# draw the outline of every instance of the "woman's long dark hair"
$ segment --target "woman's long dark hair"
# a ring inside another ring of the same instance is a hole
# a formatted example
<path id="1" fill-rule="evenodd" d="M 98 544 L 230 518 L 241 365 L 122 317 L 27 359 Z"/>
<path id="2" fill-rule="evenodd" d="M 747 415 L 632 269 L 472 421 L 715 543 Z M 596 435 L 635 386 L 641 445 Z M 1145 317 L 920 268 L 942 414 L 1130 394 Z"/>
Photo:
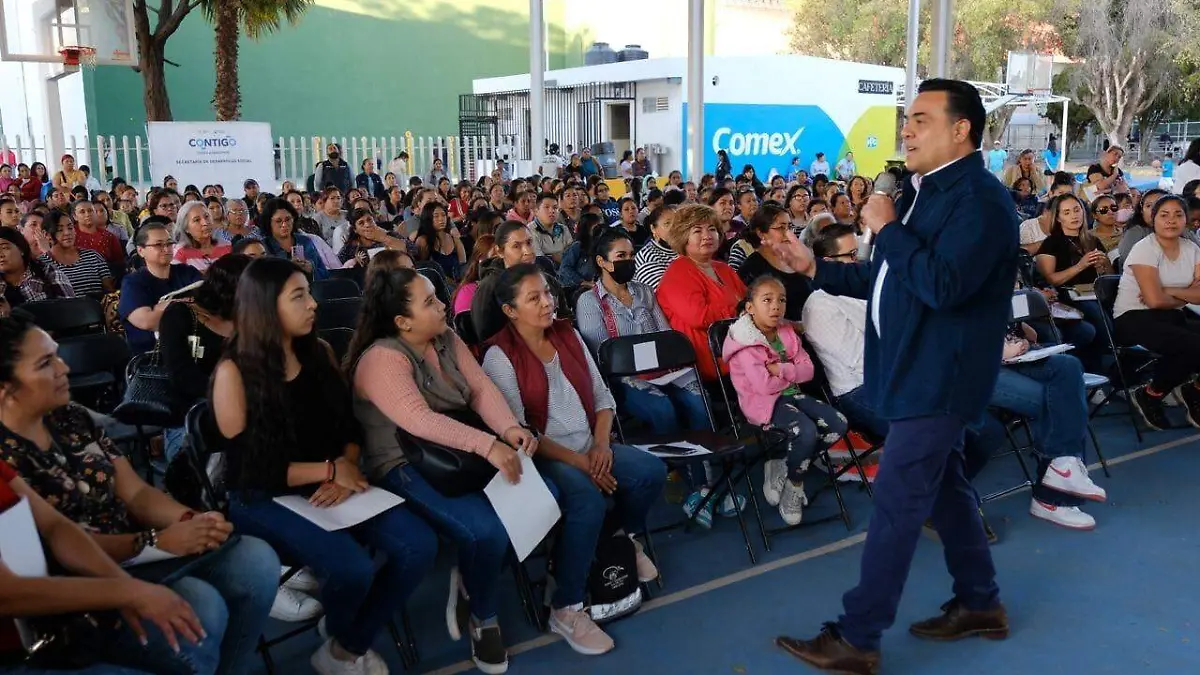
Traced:
<path id="1" fill-rule="evenodd" d="M 351 378 L 357 362 L 376 340 L 398 337 L 399 332 L 394 320 L 396 316 L 410 316 L 410 306 L 412 295 L 410 284 L 421 275 L 414 270 L 406 267 L 372 274 L 364 290 L 362 308 L 359 314 L 354 335 L 341 366 L 347 378 Z"/>
<path id="2" fill-rule="evenodd" d="M 1088 207 L 1084 201 L 1072 193 L 1065 193 L 1052 198 L 1046 207 L 1051 213 L 1052 223 L 1049 236 L 1058 236 L 1070 238 L 1065 232 L 1059 219 L 1059 211 L 1063 205 L 1073 200 L 1081 207 L 1084 219 L 1081 225 L 1080 231 L 1076 238 L 1081 249 L 1080 253 L 1086 253 L 1097 249 L 1097 240 L 1090 232 L 1087 221 Z"/>
<path id="3" fill-rule="evenodd" d="M 582 213 L 577 224 L 576 240 L 580 245 L 580 251 L 585 256 L 590 256 L 593 248 L 593 241 L 597 232 L 607 228 L 603 217 L 594 213 Z"/>
<path id="4" fill-rule="evenodd" d="M 1200 138 L 1196 138 L 1191 141 L 1181 161 L 1190 161 L 1194 164 L 1200 165 Z"/>
<path id="5" fill-rule="evenodd" d="M 253 259 L 243 254 L 230 253 L 219 258 L 210 265 L 205 275 L 204 283 L 193 292 L 196 305 L 222 319 L 229 320 L 234 319 L 234 308 L 237 288 L 242 274 Z"/>
<path id="6" fill-rule="evenodd" d="M 294 274 L 304 274 L 300 267 L 285 258 L 264 257 L 251 262 L 240 278 L 235 296 L 235 329 L 227 344 L 225 356 L 238 367 L 243 382 L 247 414 L 243 443 L 244 449 L 230 465 L 229 484 L 237 484 L 239 475 L 249 475 L 267 465 L 271 466 L 286 465 L 290 460 L 288 454 L 296 446 L 293 421 L 286 394 L 286 371 L 283 344 L 284 336 L 278 315 L 278 300 L 285 286 Z M 327 410 L 341 410 L 350 392 L 315 330 L 306 335 L 291 339 L 293 350 L 303 370 L 307 370 L 320 385 Z"/>
<path id="7" fill-rule="evenodd" d="M 439 202 L 434 200 L 426 203 L 421 212 L 418 231 L 416 238 L 418 242 L 425 240 L 425 259 L 432 259 L 433 254 L 438 251 L 440 242 L 434 222 L 434 213 L 439 209 L 445 214 L 447 233 L 451 225 L 447 209 Z"/>
<path id="8" fill-rule="evenodd" d="M 769 231 L 776 217 L 787 212 L 783 207 L 773 202 L 766 202 L 759 207 L 740 236 L 757 249 L 762 245 L 761 237 Z"/>
<path id="9" fill-rule="evenodd" d="M 374 219 L 375 215 L 372 210 L 361 208 L 357 208 L 350 213 L 347 243 L 354 243 L 362 247 L 363 243 L 357 231 L 356 224 L 361 218 L 369 216 Z"/>
<path id="10" fill-rule="evenodd" d="M 1136 204 L 1133 215 L 1129 222 L 1124 225 L 1126 229 L 1136 225 L 1141 225 L 1153 233 L 1153 224 L 1145 221 L 1142 214 L 1144 205 L 1147 199 L 1156 195 L 1170 195 L 1168 191 L 1157 188 L 1153 188 L 1141 194 Z"/>
<path id="11" fill-rule="evenodd" d="M 58 245 L 57 238 L 58 233 L 62 230 L 64 221 L 73 225 L 74 220 L 71 216 L 64 212 L 57 209 L 50 209 L 43 217 L 41 228 L 47 235 L 53 245 Z"/>
<path id="12" fill-rule="evenodd" d="M 32 250 L 23 235 L 15 229 L 4 227 L 0 229 L 0 238 L 12 244 L 18 250 L 26 268 L 32 276 L 42 282 L 44 291 L 48 298 L 60 298 L 65 296 L 65 289 L 55 282 L 54 276 L 50 274 L 45 265 L 32 255 Z"/>

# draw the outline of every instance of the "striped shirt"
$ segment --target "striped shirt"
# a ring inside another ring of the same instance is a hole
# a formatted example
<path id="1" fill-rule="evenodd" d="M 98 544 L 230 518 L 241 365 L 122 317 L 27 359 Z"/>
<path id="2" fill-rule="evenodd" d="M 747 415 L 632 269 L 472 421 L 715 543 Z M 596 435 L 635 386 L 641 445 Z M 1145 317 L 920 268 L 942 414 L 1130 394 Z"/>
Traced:
<path id="1" fill-rule="evenodd" d="M 76 296 L 101 295 L 106 292 L 102 280 L 112 279 L 112 274 L 108 264 L 102 256 L 94 250 L 78 248 L 79 258 L 74 264 L 64 265 L 56 262 L 48 254 L 44 254 L 38 259 L 44 264 L 60 271 L 66 276 Z"/>
<path id="2" fill-rule="evenodd" d="M 559 356 L 557 352 L 551 362 L 544 364 L 548 386 L 548 416 L 545 436 L 568 449 L 580 453 L 588 451 L 593 444 L 593 433 L 580 397 L 562 370 Z M 515 371 L 510 360 L 498 346 L 487 350 L 483 363 L 483 369 L 499 389 L 518 421 L 523 423 L 527 421 Z M 616 410 L 616 405 L 581 337 L 577 332 L 576 337 L 584 347 L 597 412 L 605 409 Z"/>
<path id="3" fill-rule="evenodd" d="M 672 329 L 658 304 L 653 290 L 643 284 L 631 282 L 627 285 L 634 301 L 629 308 L 606 289 L 601 281 L 595 288 L 580 295 L 577 301 L 576 324 L 590 350 L 596 354 L 601 343 L 611 338 L 605 324 L 601 301 L 609 308 L 612 313 L 618 336 L 636 335 Z"/>
<path id="4" fill-rule="evenodd" d="M 639 249 L 635 256 L 635 270 L 634 281 L 647 286 L 654 291 L 665 273 L 668 266 L 679 256 L 671 249 L 656 240 L 651 240 L 648 244 Z"/>

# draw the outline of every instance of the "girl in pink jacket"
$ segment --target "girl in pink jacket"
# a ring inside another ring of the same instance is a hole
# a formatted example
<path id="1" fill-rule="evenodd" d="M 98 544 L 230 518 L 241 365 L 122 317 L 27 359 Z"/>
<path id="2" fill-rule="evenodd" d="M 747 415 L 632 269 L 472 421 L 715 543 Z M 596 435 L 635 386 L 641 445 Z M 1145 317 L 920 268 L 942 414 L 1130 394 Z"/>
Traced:
<path id="1" fill-rule="evenodd" d="M 848 432 L 847 419 L 829 404 L 801 393 L 797 385 L 811 380 L 814 375 L 813 363 L 801 344 L 796 328 L 783 318 L 786 307 L 786 292 L 781 282 L 773 276 L 762 276 L 752 282 L 742 306 L 742 315 L 731 327 L 722 350 L 742 411 L 749 422 L 756 425 L 771 426 L 787 433 L 790 445 L 786 459 L 769 459 L 764 466 L 763 492 L 768 503 L 778 507 L 782 518 L 789 525 L 800 524 L 807 499 L 803 487 L 803 475 L 819 447 L 828 447 Z"/>

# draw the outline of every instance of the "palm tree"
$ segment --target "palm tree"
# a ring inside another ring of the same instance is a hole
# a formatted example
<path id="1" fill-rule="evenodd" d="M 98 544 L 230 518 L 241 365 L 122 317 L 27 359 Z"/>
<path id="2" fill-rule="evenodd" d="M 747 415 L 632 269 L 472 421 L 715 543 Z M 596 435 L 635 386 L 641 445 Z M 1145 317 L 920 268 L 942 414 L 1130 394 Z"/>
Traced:
<path id="1" fill-rule="evenodd" d="M 279 29 L 284 21 L 292 25 L 297 24 L 314 0 L 202 0 L 201 8 L 207 20 L 213 24 L 215 32 L 215 83 L 213 103 L 218 121 L 238 120 L 241 114 L 241 99 L 238 70 L 239 36 L 243 32 L 251 39 L 256 40 Z"/>

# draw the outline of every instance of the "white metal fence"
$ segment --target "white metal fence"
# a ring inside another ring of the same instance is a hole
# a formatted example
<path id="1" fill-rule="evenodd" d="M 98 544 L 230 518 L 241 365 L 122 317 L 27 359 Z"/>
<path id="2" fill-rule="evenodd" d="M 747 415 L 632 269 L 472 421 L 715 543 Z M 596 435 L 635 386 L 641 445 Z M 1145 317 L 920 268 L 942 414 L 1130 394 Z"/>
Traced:
<path id="1" fill-rule="evenodd" d="M 374 159 L 379 173 L 386 173 L 390 162 L 403 151 L 408 153 L 407 175 L 424 176 L 428 174 L 435 158 L 441 158 L 446 172 L 452 181 L 464 180 L 475 181 L 496 167 L 496 148 L 513 147 L 513 137 L 455 136 L 417 136 L 406 132 L 403 136 L 332 136 L 277 137 L 275 144 L 276 179 L 280 182 L 290 181 L 303 188 L 316 163 L 324 159 L 326 145 L 337 142 L 342 148 L 343 159 L 358 173 L 364 160 Z M 67 136 L 61 151 L 73 155 L 79 165 L 87 165 L 102 184 L 107 185 L 111 178 L 120 177 L 140 188 L 162 183 L 163 176 L 150 176 L 150 149 L 145 138 L 138 136 Z M 0 157 L 7 157 L 10 150 L 19 163 L 43 162 L 52 172 L 58 169 L 60 159 L 45 137 L 16 136 L 0 137 Z M 228 183 L 239 183 L 244 176 L 229 176 Z"/>

